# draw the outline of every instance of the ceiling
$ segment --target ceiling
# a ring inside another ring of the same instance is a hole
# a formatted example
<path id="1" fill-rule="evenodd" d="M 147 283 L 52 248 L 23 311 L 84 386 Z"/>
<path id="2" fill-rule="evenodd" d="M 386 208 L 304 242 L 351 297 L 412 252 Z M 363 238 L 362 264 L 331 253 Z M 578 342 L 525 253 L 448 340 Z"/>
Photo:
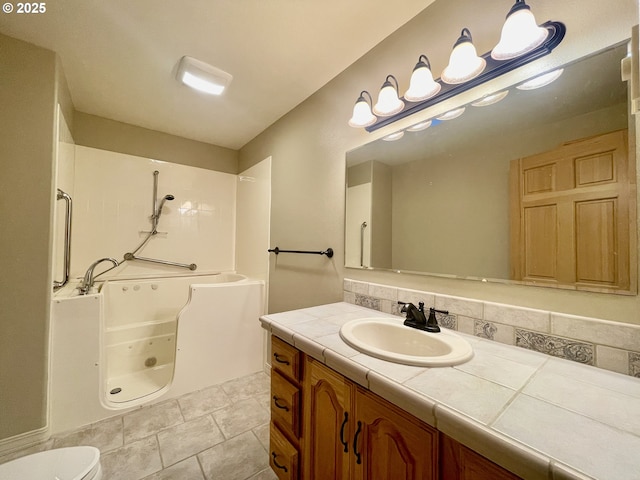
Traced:
<path id="1" fill-rule="evenodd" d="M 0 15 L 0 33 L 58 52 L 60 56 L 76 110 L 110 119 L 234 149 L 241 147 L 340 73 L 378 43 L 435 0 L 405 0 L 398 2 L 383 0 L 193 0 L 184 3 L 161 0 L 56 0 L 46 3 L 46 13 L 28 15 L 13 13 Z M 183 55 L 192 56 L 233 74 L 233 81 L 224 96 L 214 97 L 193 91 L 175 81 L 176 64 Z"/>

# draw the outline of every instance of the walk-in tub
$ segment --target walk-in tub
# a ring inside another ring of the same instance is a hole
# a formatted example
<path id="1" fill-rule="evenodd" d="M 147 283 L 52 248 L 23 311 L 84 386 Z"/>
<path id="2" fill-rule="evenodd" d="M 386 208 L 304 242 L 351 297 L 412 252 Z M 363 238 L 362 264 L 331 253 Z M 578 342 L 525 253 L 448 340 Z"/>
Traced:
<path id="1" fill-rule="evenodd" d="M 214 275 L 133 279 L 115 279 L 106 281 L 95 294 L 79 296 L 67 289 L 54 297 L 51 353 L 51 433 L 72 429 L 120 413 L 124 409 L 171 398 L 261 370 L 263 366 L 263 352 L 264 338 L 258 322 L 264 303 L 264 283 L 233 273 L 224 273 Z"/>

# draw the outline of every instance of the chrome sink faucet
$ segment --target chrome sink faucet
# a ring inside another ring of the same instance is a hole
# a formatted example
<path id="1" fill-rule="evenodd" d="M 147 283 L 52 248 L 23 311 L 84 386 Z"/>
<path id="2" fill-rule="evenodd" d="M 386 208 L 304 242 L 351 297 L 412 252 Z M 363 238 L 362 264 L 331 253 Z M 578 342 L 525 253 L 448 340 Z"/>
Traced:
<path id="1" fill-rule="evenodd" d="M 90 265 L 84 276 L 83 280 L 78 288 L 81 295 L 85 295 L 89 293 L 94 284 L 94 277 L 93 273 L 96 266 L 101 263 L 107 261 L 112 263 L 116 268 L 119 264 L 118 261 L 113 258 L 109 257 L 105 257 L 98 260 Z"/>
<path id="2" fill-rule="evenodd" d="M 417 307 L 411 303 L 409 303 L 398 301 L 398 304 L 403 305 L 400 313 L 406 313 L 406 317 L 403 325 L 433 333 L 441 332 L 437 321 L 436 312 L 446 314 L 450 312 L 442 310 L 437 310 L 434 308 L 429 308 L 429 315 L 428 320 L 425 315 L 424 308 L 424 302 L 419 302 L 419 306 Z"/>

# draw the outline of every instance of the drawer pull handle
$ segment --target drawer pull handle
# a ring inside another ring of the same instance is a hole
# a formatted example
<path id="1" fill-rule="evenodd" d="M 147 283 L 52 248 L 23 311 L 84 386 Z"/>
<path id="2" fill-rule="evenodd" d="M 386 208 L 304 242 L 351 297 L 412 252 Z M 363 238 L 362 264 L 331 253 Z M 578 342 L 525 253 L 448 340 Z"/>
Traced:
<path id="1" fill-rule="evenodd" d="M 348 420 L 348 412 L 344 412 L 344 418 L 340 431 L 340 441 L 344 447 L 344 453 L 348 453 L 348 442 L 344 440 L 344 433 Z"/>
<path id="2" fill-rule="evenodd" d="M 361 432 L 362 423 L 359 420 L 357 423 L 357 429 L 355 434 L 354 437 L 353 447 L 354 453 L 356 457 L 356 462 L 357 464 L 361 464 L 361 455 L 357 450 L 357 444 L 359 435 Z"/>
<path id="3" fill-rule="evenodd" d="M 278 353 L 274 353 L 273 355 L 276 361 L 276 362 L 287 365 L 291 365 L 289 361 L 285 359 L 281 359 Z"/>
<path id="4" fill-rule="evenodd" d="M 277 408 L 282 409 L 288 412 L 289 410 L 289 409 L 286 405 L 282 405 L 278 404 L 278 400 L 280 400 L 277 396 L 273 396 L 274 403 Z"/>
<path id="5" fill-rule="evenodd" d="M 288 471 L 287 467 L 285 465 L 281 465 L 277 463 L 276 459 L 277 455 L 275 452 L 272 452 L 273 462 L 276 467 L 283 470 L 286 474 Z"/>

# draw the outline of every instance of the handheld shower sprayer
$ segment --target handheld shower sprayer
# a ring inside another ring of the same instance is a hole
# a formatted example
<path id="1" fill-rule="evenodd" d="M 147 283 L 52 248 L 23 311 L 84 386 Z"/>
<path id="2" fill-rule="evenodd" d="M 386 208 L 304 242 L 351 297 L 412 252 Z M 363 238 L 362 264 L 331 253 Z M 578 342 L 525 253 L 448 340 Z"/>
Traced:
<path id="1" fill-rule="evenodd" d="M 157 227 L 162 210 L 166 201 L 171 201 L 175 199 L 174 195 L 168 194 L 164 196 L 161 200 L 159 206 L 157 203 L 158 199 L 157 195 L 158 179 L 159 171 L 155 170 L 153 173 L 154 178 L 153 191 L 153 209 L 151 217 L 152 225 L 152 229 L 150 235 L 154 235 L 158 233 L 157 231 Z"/>
<path id="2" fill-rule="evenodd" d="M 157 210 L 153 213 L 152 218 L 153 228 L 152 230 L 153 234 L 157 234 L 157 227 L 162 210 L 166 201 L 170 201 L 174 200 L 174 196 L 170 194 L 164 196 L 161 200 Z"/>
<path id="3" fill-rule="evenodd" d="M 160 203 L 160 204 L 156 213 L 156 218 L 159 218 L 163 208 L 164 204 L 167 200 L 171 201 L 174 200 L 175 197 L 173 195 L 169 194 L 165 196 L 164 196 Z"/>

